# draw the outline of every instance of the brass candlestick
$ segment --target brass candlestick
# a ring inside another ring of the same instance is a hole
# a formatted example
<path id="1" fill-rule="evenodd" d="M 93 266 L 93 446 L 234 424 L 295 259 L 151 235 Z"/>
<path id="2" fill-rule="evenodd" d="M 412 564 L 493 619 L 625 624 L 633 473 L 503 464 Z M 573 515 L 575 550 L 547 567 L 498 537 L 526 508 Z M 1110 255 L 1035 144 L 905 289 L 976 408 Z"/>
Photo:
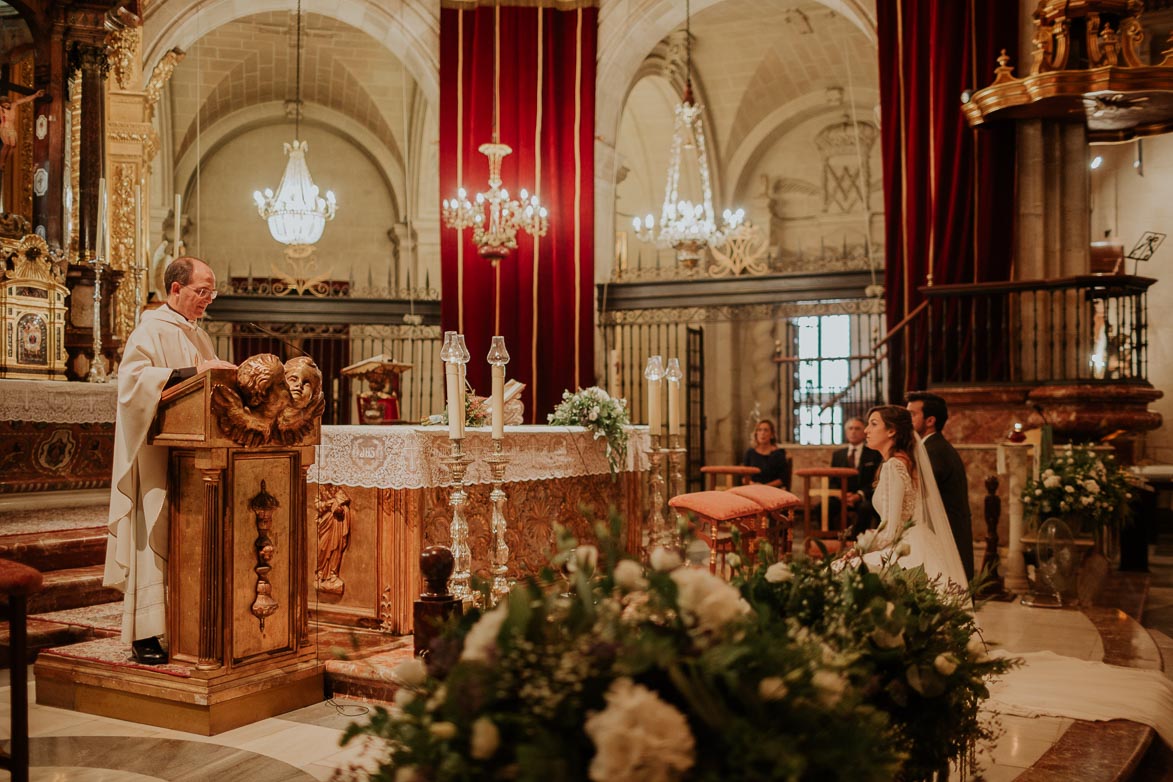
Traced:
<path id="1" fill-rule="evenodd" d="M 686 450 L 682 445 L 683 437 L 679 434 L 670 434 L 668 438 L 669 447 L 667 449 L 669 468 L 669 482 L 668 486 L 671 497 L 684 493 L 685 485 L 682 467 Z M 672 514 L 674 527 L 669 534 L 672 542 L 676 544 L 681 524 L 684 522 L 684 517 L 673 508 Z"/>
<path id="2" fill-rule="evenodd" d="M 94 383 L 105 383 L 109 380 L 105 360 L 102 355 L 101 277 L 102 273 L 107 263 L 98 257 L 92 261 L 94 269 L 93 310 L 93 358 L 87 376 L 87 381 Z"/>
<path id="3" fill-rule="evenodd" d="M 494 604 L 500 601 L 509 593 L 511 586 L 508 576 L 509 549 L 505 539 L 507 528 L 507 521 L 503 509 L 507 496 L 503 488 L 504 471 L 510 460 L 503 452 L 503 439 L 493 439 L 493 453 L 485 459 L 490 468 L 493 487 L 489 496 L 492 503 L 491 528 L 494 546 L 492 560 L 493 581 L 491 591 Z"/>
<path id="4" fill-rule="evenodd" d="M 439 460 L 450 470 L 452 480 L 449 503 L 453 510 L 452 521 L 450 525 L 451 548 L 454 561 L 454 567 L 450 583 L 450 590 L 453 596 L 462 601 L 471 597 L 470 581 L 471 577 L 471 551 L 468 538 L 469 530 L 464 511 L 468 496 L 464 486 L 464 479 L 467 467 L 473 460 L 463 452 L 463 440 L 459 438 L 450 439 L 451 453 Z"/>
<path id="5" fill-rule="evenodd" d="M 666 449 L 661 448 L 662 437 L 658 435 L 650 435 L 651 445 L 649 452 L 650 471 L 649 478 L 649 491 L 651 506 L 648 518 L 649 539 L 647 547 L 649 551 L 659 546 L 666 546 L 670 544 L 670 536 L 666 529 L 666 521 L 663 511 L 665 482 L 662 474 L 663 460 Z"/>

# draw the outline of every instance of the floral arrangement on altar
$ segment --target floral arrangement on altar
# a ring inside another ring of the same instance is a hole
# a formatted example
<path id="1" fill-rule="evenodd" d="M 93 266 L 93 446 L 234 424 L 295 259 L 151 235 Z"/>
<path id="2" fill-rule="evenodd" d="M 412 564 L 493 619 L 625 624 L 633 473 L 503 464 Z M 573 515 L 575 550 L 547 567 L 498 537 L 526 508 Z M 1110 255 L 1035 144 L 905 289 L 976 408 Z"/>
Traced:
<path id="1" fill-rule="evenodd" d="M 522 584 L 494 609 L 466 616 L 427 661 L 405 661 L 393 674 L 402 685 L 391 708 L 378 707 L 368 723 L 349 726 L 343 742 L 370 735 L 387 741 L 373 779 L 403 782 L 482 779 L 635 781 L 704 780 L 924 780 L 990 735 L 976 717 L 987 679 L 1010 665 L 987 657 L 967 610 L 968 595 L 941 595 L 919 570 L 833 568 L 829 562 L 771 563 L 767 544 L 753 568 L 742 567 L 737 554 L 733 583 L 684 564 L 676 551 L 657 548 L 647 569 L 620 552 L 620 524 L 596 529 L 601 550 L 565 539 L 554 563 L 564 572 L 564 584 L 550 569 Z"/>
<path id="2" fill-rule="evenodd" d="M 1038 522 L 1050 516 L 1078 517 L 1083 532 L 1091 533 L 1099 538 L 1105 529 L 1117 530 L 1130 516 L 1129 500 L 1132 496 L 1126 473 L 1118 467 L 1112 454 L 1099 452 L 1091 446 L 1076 446 L 1067 445 L 1054 448 L 1050 460 L 1041 465 L 1038 478 L 1029 480 L 1022 493 L 1023 509 Z"/>
<path id="3" fill-rule="evenodd" d="M 553 425 L 582 426 L 593 432 L 594 439 L 606 439 L 606 455 L 612 474 L 617 473 L 626 460 L 628 441 L 626 428 L 630 423 L 625 399 L 612 397 L 602 388 L 593 386 L 573 393 L 564 390 L 561 401 L 548 417 L 548 423 Z"/>

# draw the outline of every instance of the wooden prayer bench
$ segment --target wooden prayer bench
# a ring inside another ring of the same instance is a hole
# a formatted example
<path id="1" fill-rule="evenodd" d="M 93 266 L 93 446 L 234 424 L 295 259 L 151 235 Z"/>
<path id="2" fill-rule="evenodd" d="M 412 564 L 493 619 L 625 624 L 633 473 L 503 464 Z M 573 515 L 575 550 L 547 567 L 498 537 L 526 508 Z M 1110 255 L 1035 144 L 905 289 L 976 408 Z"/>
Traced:
<path id="1" fill-rule="evenodd" d="M 858 476 L 859 471 L 853 468 L 833 467 L 800 468 L 794 472 L 795 476 L 803 478 L 803 520 L 805 539 L 809 541 L 815 538 L 824 540 L 831 554 L 839 550 L 839 539 L 849 528 L 847 518 L 847 482 L 850 478 Z M 829 498 L 839 497 L 839 522 L 838 529 L 832 529 L 830 523 Z M 818 497 L 820 501 L 820 524 L 818 530 L 811 530 L 812 497 Z M 830 489 L 831 480 L 838 480 L 839 489 Z M 812 489 L 811 484 L 813 478 L 818 480 L 817 488 Z M 811 553 L 809 544 L 806 553 Z"/>
<path id="2" fill-rule="evenodd" d="M 701 473 L 708 476 L 708 485 L 710 490 L 727 490 L 740 483 L 742 479 L 760 474 L 761 470 L 757 467 L 738 465 L 707 465 L 700 468 Z"/>
<path id="3" fill-rule="evenodd" d="M 27 665 L 27 597 L 43 588 L 43 577 L 40 572 L 28 566 L 7 560 L 0 560 L 0 594 L 7 596 L 7 601 L 10 647 L 10 752 L 0 754 L 0 768 L 10 770 L 12 782 L 26 782 L 29 778 L 29 749 Z"/>
<path id="4" fill-rule="evenodd" d="M 695 516 L 697 536 L 711 548 L 710 570 L 715 573 L 719 565 L 723 573 L 726 555 L 733 551 L 733 528 L 737 529 L 748 543 L 750 550 L 755 550 L 761 539 L 767 540 L 776 552 L 782 552 L 788 541 L 782 532 L 790 523 L 788 511 L 799 504 L 799 498 L 784 490 L 757 484 L 732 488 L 727 491 L 703 491 L 677 495 L 668 501 L 672 508 Z"/>

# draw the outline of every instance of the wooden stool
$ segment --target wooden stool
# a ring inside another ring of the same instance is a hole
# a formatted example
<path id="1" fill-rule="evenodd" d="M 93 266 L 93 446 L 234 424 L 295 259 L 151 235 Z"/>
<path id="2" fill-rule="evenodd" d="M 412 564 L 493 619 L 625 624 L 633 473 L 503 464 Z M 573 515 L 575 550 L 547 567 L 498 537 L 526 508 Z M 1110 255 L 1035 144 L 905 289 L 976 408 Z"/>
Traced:
<path id="1" fill-rule="evenodd" d="M 11 698 L 10 720 L 11 742 L 11 751 L 7 754 L 0 753 L 0 768 L 9 769 L 13 782 L 27 782 L 29 775 L 27 660 L 27 596 L 42 589 L 43 577 L 40 572 L 28 566 L 7 560 L 0 560 L 0 593 L 7 595 L 10 644 Z"/>
<path id="2" fill-rule="evenodd" d="M 803 478 L 804 528 L 806 538 L 811 536 L 810 521 L 812 503 L 811 499 L 812 495 L 819 496 L 821 500 L 821 523 L 820 527 L 821 537 L 827 537 L 830 531 L 828 499 L 838 493 L 840 500 L 840 531 L 847 530 L 847 507 L 846 500 L 848 479 L 859 475 L 858 469 L 850 468 L 824 467 L 820 468 L 804 468 L 795 471 L 795 475 Z M 819 488 L 812 490 L 810 485 L 812 477 L 821 479 Z M 838 479 L 840 488 L 832 491 L 828 486 L 832 479 Z"/>
<path id="3" fill-rule="evenodd" d="M 738 465 L 707 465 L 700 468 L 701 473 L 709 477 L 709 490 L 727 490 L 740 483 L 741 479 L 758 475 L 762 471 L 757 467 Z"/>
<path id="4" fill-rule="evenodd" d="M 698 521 L 708 527 L 708 533 L 698 527 L 697 536 L 709 545 L 712 552 L 710 559 L 710 571 L 716 574 L 719 560 L 722 574 L 724 573 L 725 556 L 733 550 L 731 527 L 735 525 L 749 538 L 756 536 L 760 517 L 763 513 L 762 505 L 752 500 L 729 492 L 717 491 L 703 491 L 678 495 L 669 499 L 669 505 L 677 510 L 686 511 L 697 517 Z"/>

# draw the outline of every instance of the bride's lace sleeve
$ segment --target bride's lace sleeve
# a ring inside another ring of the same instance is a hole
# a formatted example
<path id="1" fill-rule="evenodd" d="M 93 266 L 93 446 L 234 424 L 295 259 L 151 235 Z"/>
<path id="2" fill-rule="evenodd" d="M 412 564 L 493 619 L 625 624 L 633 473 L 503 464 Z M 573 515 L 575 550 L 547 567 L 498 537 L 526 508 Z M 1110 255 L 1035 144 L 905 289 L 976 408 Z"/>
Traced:
<path id="1" fill-rule="evenodd" d="M 876 537 L 872 545 L 873 549 L 892 545 L 903 526 L 906 516 L 905 510 L 906 498 L 911 498 L 912 486 L 911 477 L 905 464 L 901 459 L 893 458 L 885 461 L 881 467 L 877 485 L 873 498 L 873 506 L 881 521 Z"/>

